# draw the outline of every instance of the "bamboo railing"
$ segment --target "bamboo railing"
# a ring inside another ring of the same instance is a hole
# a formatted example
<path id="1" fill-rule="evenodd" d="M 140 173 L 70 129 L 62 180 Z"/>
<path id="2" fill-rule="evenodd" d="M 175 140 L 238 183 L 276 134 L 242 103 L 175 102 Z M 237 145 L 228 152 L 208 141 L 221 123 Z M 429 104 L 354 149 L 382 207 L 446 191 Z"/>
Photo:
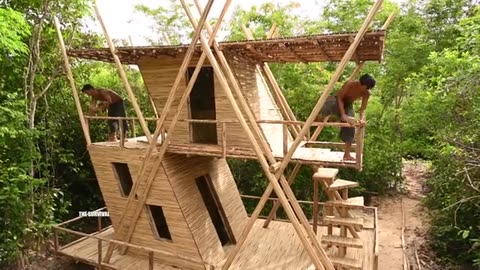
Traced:
<path id="1" fill-rule="evenodd" d="M 313 127 L 323 127 L 327 126 L 332 127 L 353 127 L 356 129 L 355 136 L 356 143 L 352 144 L 352 150 L 355 154 L 356 159 L 354 168 L 361 171 L 363 163 L 363 156 L 365 125 L 357 124 L 353 125 L 342 122 L 314 122 L 310 125 Z M 222 146 L 222 157 L 227 157 L 227 126 L 230 124 L 237 124 L 240 122 L 236 119 L 223 119 L 219 120 L 209 119 L 179 119 L 178 122 L 189 123 L 201 123 L 216 124 L 219 131 L 220 139 L 218 145 Z M 301 128 L 307 123 L 304 121 L 277 120 L 258 120 L 256 124 L 261 124 L 282 125 L 282 144 L 283 154 L 286 155 L 290 149 L 289 148 L 288 139 L 290 134 L 289 129 L 291 127 L 296 127 Z M 91 116 L 85 115 L 84 117 L 87 121 L 87 129 L 89 132 L 89 120 L 124 120 L 129 122 L 132 129 L 132 136 L 136 137 L 135 121 L 140 120 L 136 117 L 120 117 L 98 116 Z M 345 143 L 337 142 L 330 142 L 314 141 L 306 140 L 304 146 L 306 147 L 334 148 L 345 149 Z M 166 135 L 165 130 L 160 131 L 160 144 L 163 142 Z M 153 117 L 145 117 L 144 121 L 158 121 L 159 118 Z M 124 141 L 120 139 L 119 143 L 120 147 L 124 147 Z M 123 125 L 119 125 L 120 129 L 120 133 L 123 133 Z M 311 134 L 307 134 L 309 139 Z"/>

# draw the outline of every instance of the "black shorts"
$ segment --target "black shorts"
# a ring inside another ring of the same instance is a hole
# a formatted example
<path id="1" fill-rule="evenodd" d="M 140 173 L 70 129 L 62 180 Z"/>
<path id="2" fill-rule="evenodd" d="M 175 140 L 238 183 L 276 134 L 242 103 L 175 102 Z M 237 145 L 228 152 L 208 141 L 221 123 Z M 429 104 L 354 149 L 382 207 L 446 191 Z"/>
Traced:
<path id="1" fill-rule="evenodd" d="M 108 107 L 108 116 L 111 117 L 126 117 L 125 109 L 123 100 L 121 100 L 117 102 L 112 104 Z M 109 131 L 112 132 L 119 132 L 119 120 L 108 120 Z M 123 130 L 125 133 L 128 129 L 128 125 L 126 120 L 120 120 L 123 126 Z"/>
<path id="2" fill-rule="evenodd" d="M 339 111 L 338 101 L 336 96 L 330 96 L 326 101 L 320 113 L 320 118 L 323 118 L 327 116 L 334 115 L 340 119 L 341 119 L 340 110 Z M 342 141 L 347 143 L 351 143 L 354 141 L 355 131 L 355 127 L 341 127 L 340 133 L 339 135 Z M 353 107 L 353 103 L 344 103 L 344 109 L 346 114 L 351 117 L 354 117 L 355 115 Z"/>

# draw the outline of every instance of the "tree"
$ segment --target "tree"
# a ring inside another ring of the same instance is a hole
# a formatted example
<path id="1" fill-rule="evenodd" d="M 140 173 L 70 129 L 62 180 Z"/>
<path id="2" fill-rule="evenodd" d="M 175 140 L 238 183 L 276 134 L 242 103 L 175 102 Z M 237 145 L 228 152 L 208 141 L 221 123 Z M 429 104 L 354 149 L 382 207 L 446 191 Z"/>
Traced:
<path id="1" fill-rule="evenodd" d="M 153 19 L 154 23 L 152 27 L 153 32 L 159 37 L 157 41 L 148 37 L 147 39 L 152 45 L 165 45 L 185 43 L 188 42 L 188 38 L 191 32 L 191 27 L 188 18 L 187 18 L 182 6 L 176 0 L 169 0 L 169 4 L 165 6 L 160 6 L 157 8 L 151 8 L 143 4 L 135 6 L 135 10 Z"/>

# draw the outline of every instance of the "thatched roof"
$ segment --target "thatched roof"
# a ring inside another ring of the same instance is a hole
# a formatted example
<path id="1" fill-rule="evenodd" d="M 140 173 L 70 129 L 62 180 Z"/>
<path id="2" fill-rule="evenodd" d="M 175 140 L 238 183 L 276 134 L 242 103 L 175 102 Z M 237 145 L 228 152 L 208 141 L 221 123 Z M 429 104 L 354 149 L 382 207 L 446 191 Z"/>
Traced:
<path id="1" fill-rule="evenodd" d="M 275 62 L 279 63 L 294 62 L 335 62 L 340 61 L 357 33 L 342 33 L 340 34 L 328 34 L 259 40 L 248 40 L 219 43 L 220 49 L 227 55 L 235 56 L 242 61 L 255 62 Z M 126 64 L 136 64 L 138 59 L 142 57 L 156 57 L 160 56 L 183 57 L 189 45 L 175 45 L 173 46 L 137 47 L 121 47 L 117 48 L 117 54 L 122 62 Z M 353 56 L 352 61 L 381 61 L 383 57 L 385 31 L 374 31 L 366 33 Z M 108 48 L 94 49 L 69 50 L 68 55 L 73 57 L 103 61 L 108 62 L 113 62 L 112 56 Z M 201 55 L 201 47 L 198 43 L 195 54 Z"/>

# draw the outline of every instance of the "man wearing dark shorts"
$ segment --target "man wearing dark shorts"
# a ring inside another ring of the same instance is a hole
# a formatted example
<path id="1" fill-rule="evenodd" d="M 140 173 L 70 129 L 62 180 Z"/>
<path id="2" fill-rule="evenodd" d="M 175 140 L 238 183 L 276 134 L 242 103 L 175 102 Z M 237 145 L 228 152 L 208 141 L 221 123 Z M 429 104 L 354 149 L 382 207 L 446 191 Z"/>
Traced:
<path id="1" fill-rule="evenodd" d="M 108 117 L 126 117 L 125 109 L 123 100 L 118 94 L 111 90 L 95 88 L 91 84 L 87 84 L 82 87 L 82 92 L 92 97 L 92 100 L 89 109 L 89 113 L 93 114 L 108 109 Z M 117 141 L 117 135 L 120 131 L 119 123 L 121 124 L 123 129 L 123 135 L 124 141 L 126 137 L 126 133 L 128 129 L 128 125 L 126 120 L 118 120 L 108 119 L 109 133 L 109 141 Z M 101 101 L 100 105 L 97 104 L 98 101 Z"/>
<path id="2" fill-rule="evenodd" d="M 334 115 L 338 117 L 342 122 L 346 122 L 352 125 L 355 124 L 353 104 L 355 100 L 362 99 L 360 111 L 360 124 L 365 124 L 365 111 L 370 95 L 370 90 L 375 86 L 376 82 L 372 76 L 368 74 L 365 74 L 361 76 L 359 81 L 349 81 L 345 83 L 339 91 L 336 96 L 329 97 L 323 107 L 318 118 L 319 121 L 323 121 L 327 116 Z M 340 133 L 340 137 L 343 142 L 345 142 L 345 151 L 343 159 L 353 161 L 356 159 L 350 155 L 351 144 L 353 143 L 355 134 L 355 127 L 341 127 Z"/>

